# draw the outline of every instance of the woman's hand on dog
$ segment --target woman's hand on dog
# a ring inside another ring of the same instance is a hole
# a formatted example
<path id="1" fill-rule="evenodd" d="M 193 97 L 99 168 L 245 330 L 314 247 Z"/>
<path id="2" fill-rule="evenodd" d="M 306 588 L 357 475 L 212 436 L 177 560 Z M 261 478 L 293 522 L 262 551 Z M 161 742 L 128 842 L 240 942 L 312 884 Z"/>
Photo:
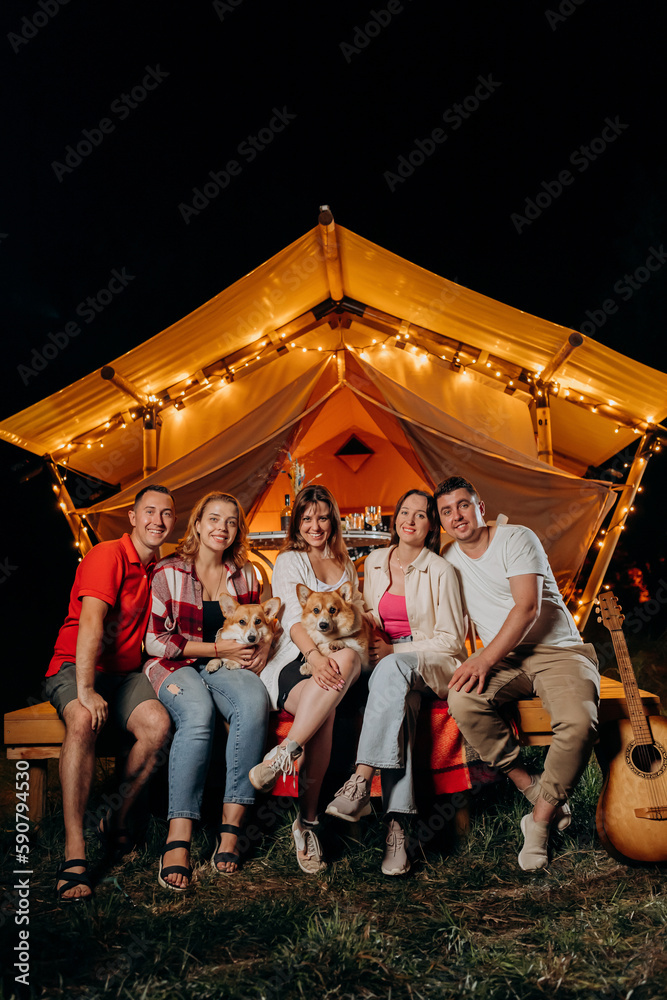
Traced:
<path id="1" fill-rule="evenodd" d="M 258 645 L 249 647 L 254 652 L 251 660 L 243 664 L 244 668 L 250 670 L 259 676 L 265 667 L 271 651 L 272 645 L 272 640 L 271 639 Z"/>
<path id="2" fill-rule="evenodd" d="M 316 683 L 325 690 L 340 690 L 344 687 L 345 681 L 340 672 L 338 665 L 334 659 L 328 657 L 318 650 L 309 656 L 309 665 L 311 669 L 311 674 Z"/>
<path id="3" fill-rule="evenodd" d="M 242 645 L 233 640 L 222 640 L 217 643 L 217 652 L 219 657 L 232 660 L 239 663 L 242 668 L 251 668 L 257 654 L 258 647 L 253 645 Z M 264 663 L 260 669 L 263 669 Z"/>

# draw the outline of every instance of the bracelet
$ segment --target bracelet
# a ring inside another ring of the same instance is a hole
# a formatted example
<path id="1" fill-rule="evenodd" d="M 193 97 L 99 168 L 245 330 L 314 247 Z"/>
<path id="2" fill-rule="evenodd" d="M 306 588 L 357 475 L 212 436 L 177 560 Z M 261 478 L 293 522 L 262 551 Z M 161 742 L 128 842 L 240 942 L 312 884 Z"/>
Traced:
<path id="1" fill-rule="evenodd" d="M 215 659 L 219 658 L 219 655 L 217 649 L 217 643 L 215 639 L 214 642 Z"/>
<path id="2" fill-rule="evenodd" d="M 308 663 L 308 658 L 310 654 L 314 651 L 318 651 L 317 647 L 313 647 L 310 649 L 305 653 L 303 655 L 306 663 Z"/>

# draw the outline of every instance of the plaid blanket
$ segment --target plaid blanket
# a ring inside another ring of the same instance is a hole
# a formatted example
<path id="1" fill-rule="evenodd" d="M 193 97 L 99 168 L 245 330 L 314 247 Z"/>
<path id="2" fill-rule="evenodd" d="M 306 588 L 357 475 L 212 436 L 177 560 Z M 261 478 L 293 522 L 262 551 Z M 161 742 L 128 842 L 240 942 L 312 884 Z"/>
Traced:
<path id="1" fill-rule="evenodd" d="M 479 785 L 493 782 L 500 777 L 499 773 L 482 762 L 472 748 L 464 739 L 449 712 L 447 702 L 437 699 L 423 699 L 419 717 L 415 747 L 415 780 L 418 784 L 419 792 L 425 795 L 451 794 L 471 789 Z M 268 746 L 273 747 L 286 737 L 293 722 L 293 717 L 285 711 L 272 713 L 269 724 Z M 297 797 L 298 793 L 298 772 L 293 776 L 287 777 L 281 776 L 273 790 L 273 795 Z M 379 771 L 373 779 L 372 796 L 381 796 Z"/>

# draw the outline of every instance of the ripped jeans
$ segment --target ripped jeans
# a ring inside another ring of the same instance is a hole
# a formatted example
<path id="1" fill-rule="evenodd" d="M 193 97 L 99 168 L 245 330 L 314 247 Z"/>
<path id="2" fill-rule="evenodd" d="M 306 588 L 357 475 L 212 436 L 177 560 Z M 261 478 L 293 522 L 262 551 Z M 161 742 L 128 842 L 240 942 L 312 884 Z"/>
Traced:
<path id="1" fill-rule="evenodd" d="M 267 691 L 259 677 L 250 671 L 241 669 L 230 671 L 223 667 L 213 674 L 185 665 L 163 681 L 158 692 L 159 699 L 169 712 L 176 728 L 169 759 L 169 800 L 168 819 L 179 818 L 199 819 L 204 786 L 212 748 L 216 708 L 230 725 L 226 747 L 226 778 L 224 802 L 250 804 L 254 802 L 255 791 L 248 779 L 248 772 L 263 756 L 265 744 L 269 707 Z"/>

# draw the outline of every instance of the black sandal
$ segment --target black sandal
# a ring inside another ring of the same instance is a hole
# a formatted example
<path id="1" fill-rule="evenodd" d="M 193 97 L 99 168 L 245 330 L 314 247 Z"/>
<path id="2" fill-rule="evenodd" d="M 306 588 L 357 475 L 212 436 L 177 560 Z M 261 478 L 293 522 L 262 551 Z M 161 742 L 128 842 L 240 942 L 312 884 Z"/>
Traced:
<path id="1" fill-rule="evenodd" d="M 64 904 L 78 904 L 87 902 L 93 898 L 94 892 L 90 879 L 86 871 L 82 873 L 72 873 L 67 870 L 76 866 L 87 868 L 87 863 L 86 859 L 71 859 L 64 862 L 63 866 L 56 874 L 56 883 L 64 879 L 66 883 L 59 887 L 56 885 L 56 895 L 58 900 Z M 79 885 L 83 885 L 90 889 L 90 895 L 82 896 L 65 897 L 64 893 Z"/>
<path id="2" fill-rule="evenodd" d="M 231 833 L 236 834 L 238 839 L 242 832 L 241 828 L 237 826 L 223 823 L 218 828 L 215 846 L 213 854 L 211 858 L 211 867 L 217 875 L 232 875 L 238 873 L 240 870 L 242 862 L 240 853 L 223 852 L 218 849 L 221 840 L 220 835 L 224 833 Z M 218 863 L 225 863 L 225 862 L 237 864 L 237 868 L 231 872 L 222 870 L 217 867 Z"/>
<path id="3" fill-rule="evenodd" d="M 100 825 L 96 830 L 96 835 L 108 859 L 119 860 L 133 849 L 134 843 L 131 835 L 128 830 L 111 826 L 110 813 L 109 811 L 102 819 Z"/>
<path id="4" fill-rule="evenodd" d="M 158 883 L 164 888 L 179 892 L 185 891 L 190 886 L 192 879 L 192 866 L 187 867 L 178 865 L 167 866 L 163 868 L 165 854 L 174 849 L 181 848 L 190 851 L 191 841 L 175 840 L 170 842 L 165 842 L 162 852 L 159 863 Z M 189 881 L 187 886 L 178 886 L 165 881 L 163 876 L 175 874 L 186 876 Z"/>

